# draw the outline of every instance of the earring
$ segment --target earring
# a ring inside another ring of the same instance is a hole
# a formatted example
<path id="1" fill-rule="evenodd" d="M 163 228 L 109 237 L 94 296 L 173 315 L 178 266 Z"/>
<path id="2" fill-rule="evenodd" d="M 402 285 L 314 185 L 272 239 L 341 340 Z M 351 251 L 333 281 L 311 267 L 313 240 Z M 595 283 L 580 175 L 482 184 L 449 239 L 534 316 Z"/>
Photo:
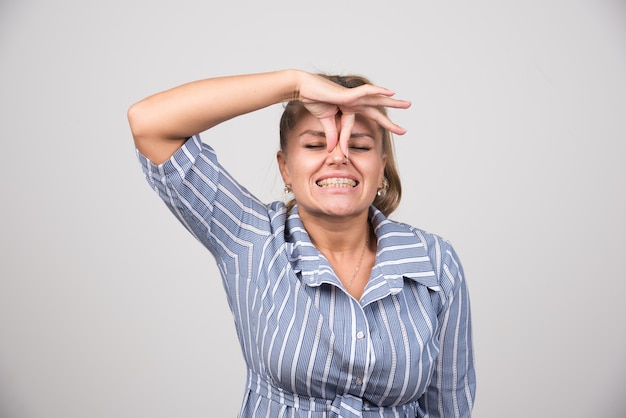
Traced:
<path id="1" fill-rule="evenodd" d="M 385 196 L 386 193 L 389 186 L 388 179 L 387 181 L 386 177 L 383 177 L 382 181 L 382 185 L 380 187 L 377 192 L 377 196 L 381 197 Z"/>
<path id="2" fill-rule="evenodd" d="M 292 185 L 288 184 L 285 184 L 284 189 L 284 194 L 288 194 L 292 192 Z"/>

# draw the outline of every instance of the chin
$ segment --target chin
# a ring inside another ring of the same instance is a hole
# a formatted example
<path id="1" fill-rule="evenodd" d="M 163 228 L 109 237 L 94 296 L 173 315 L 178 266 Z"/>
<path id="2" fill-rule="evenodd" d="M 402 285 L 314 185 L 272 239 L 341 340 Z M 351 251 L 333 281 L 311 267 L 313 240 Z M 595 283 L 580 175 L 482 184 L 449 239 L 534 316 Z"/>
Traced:
<path id="1" fill-rule="evenodd" d="M 339 205 L 335 206 L 330 206 L 323 208 L 323 211 L 326 215 L 339 217 L 354 216 L 367 212 L 368 207 L 362 208 L 358 206 L 354 205 Z"/>
<path id="2" fill-rule="evenodd" d="M 368 211 L 370 204 L 365 203 L 360 199 L 355 199 L 356 196 L 348 196 L 345 194 L 323 195 L 319 195 L 309 196 L 305 199 L 300 200 L 296 199 L 301 212 L 304 211 L 314 216 L 353 217 Z"/>

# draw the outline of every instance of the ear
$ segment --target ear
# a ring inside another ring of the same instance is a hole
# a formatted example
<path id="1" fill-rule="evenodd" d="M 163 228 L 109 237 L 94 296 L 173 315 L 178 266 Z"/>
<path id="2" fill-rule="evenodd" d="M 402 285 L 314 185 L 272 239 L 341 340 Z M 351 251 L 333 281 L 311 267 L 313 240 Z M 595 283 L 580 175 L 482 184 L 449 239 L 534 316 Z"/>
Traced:
<path id="1" fill-rule="evenodd" d="M 284 184 L 291 184 L 291 181 L 288 168 L 287 165 L 287 158 L 284 152 L 282 151 L 278 151 L 276 156 L 279 169 L 281 175 L 283 180 Z"/>

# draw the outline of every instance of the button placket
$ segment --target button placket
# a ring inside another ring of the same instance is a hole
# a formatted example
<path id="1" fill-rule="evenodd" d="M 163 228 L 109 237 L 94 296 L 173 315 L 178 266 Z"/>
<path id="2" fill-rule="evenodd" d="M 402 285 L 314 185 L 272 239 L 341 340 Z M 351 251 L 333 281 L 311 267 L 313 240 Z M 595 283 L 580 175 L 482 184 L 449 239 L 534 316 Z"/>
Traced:
<path id="1" fill-rule="evenodd" d="M 368 370 L 370 366 L 369 362 L 370 358 L 368 352 L 369 351 L 367 318 L 363 309 L 359 306 L 352 330 L 354 349 L 355 347 L 355 358 L 354 368 L 352 371 L 352 385 L 355 391 L 362 391 L 365 383 Z"/>

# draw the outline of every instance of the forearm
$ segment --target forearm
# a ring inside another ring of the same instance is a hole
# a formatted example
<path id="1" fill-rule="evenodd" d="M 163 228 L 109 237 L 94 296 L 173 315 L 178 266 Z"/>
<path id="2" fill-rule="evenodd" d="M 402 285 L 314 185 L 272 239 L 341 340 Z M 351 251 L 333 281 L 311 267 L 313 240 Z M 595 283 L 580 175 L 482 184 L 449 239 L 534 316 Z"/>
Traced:
<path id="1" fill-rule="evenodd" d="M 178 147 L 189 137 L 237 116 L 267 107 L 294 97 L 298 89 L 299 81 L 302 72 L 295 70 L 284 70 L 274 72 L 213 78 L 188 83 L 146 98 L 131 106 L 128 112 L 128 117 L 135 143 L 140 152 L 157 164 L 169 158 Z"/>

